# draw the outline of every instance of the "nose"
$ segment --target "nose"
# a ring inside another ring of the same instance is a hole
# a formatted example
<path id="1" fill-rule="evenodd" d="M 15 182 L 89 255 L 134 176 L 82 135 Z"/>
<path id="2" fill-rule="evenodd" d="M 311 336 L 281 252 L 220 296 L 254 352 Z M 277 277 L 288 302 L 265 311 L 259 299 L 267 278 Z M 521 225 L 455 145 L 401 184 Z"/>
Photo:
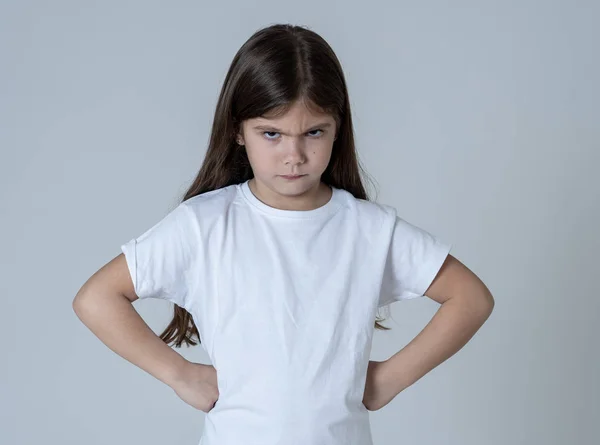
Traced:
<path id="1" fill-rule="evenodd" d="M 294 165 L 296 164 L 300 164 L 305 162 L 304 148 L 304 142 L 302 139 L 290 138 L 288 142 L 285 147 L 284 158 L 285 165 L 290 164 Z"/>

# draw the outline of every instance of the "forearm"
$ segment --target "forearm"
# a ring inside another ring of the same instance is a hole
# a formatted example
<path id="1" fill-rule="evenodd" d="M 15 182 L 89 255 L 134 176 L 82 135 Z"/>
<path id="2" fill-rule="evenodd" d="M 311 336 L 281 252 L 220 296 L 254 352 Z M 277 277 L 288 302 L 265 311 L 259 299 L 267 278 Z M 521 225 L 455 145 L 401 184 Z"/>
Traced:
<path id="1" fill-rule="evenodd" d="M 131 363 L 144 370 L 167 385 L 172 386 L 177 380 L 187 361 L 154 333 L 137 312 L 130 301 L 122 295 L 100 295 L 98 291 L 89 288 L 84 295 L 78 295 L 73 302 L 73 308 L 80 320 L 107 346 L 113 351 Z"/>
<path id="2" fill-rule="evenodd" d="M 482 303 L 483 299 L 455 297 L 450 299 L 443 303 L 427 325 L 416 337 L 401 350 L 386 361 L 386 373 L 397 393 L 408 387 L 460 350 L 473 336 L 489 316 L 492 310 L 492 304 Z"/>

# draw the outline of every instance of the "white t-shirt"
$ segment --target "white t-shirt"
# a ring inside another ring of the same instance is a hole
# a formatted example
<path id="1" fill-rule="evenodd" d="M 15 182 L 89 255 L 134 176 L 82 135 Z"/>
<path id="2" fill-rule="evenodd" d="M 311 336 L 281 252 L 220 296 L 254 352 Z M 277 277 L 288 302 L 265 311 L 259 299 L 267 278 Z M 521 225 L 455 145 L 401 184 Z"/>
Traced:
<path id="1" fill-rule="evenodd" d="M 122 245 L 138 298 L 162 298 L 183 307 L 192 315 L 201 337 L 201 342 L 217 372 L 219 399 L 206 416 L 200 445 L 372 445 L 368 412 L 362 402 L 377 308 L 395 301 L 422 296 L 435 277 L 452 246 L 398 217 L 393 207 L 355 198 L 346 190 L 334 188 L 330 202 L 316 209 L 305 211 L 284 210 L 271 207 L 254 196 L 246 181 L 193 197 L 182 203 L 144 233 Z"/>

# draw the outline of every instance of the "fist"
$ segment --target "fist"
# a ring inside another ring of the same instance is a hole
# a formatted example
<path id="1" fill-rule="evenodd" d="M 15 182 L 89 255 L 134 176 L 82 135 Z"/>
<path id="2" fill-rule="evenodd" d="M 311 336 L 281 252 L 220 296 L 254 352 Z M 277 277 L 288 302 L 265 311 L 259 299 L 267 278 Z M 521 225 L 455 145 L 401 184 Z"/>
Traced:
<path id="1" fill-rule="evenodd" d="M 188 362 L 180 378 L 172 387 L 175 393 L 185 402 L 195 408 L 207 413 L 213 408 L 219 397 L 217 374 L 215 368 L 211 365 L 207 365 L 199 363 Z"/>

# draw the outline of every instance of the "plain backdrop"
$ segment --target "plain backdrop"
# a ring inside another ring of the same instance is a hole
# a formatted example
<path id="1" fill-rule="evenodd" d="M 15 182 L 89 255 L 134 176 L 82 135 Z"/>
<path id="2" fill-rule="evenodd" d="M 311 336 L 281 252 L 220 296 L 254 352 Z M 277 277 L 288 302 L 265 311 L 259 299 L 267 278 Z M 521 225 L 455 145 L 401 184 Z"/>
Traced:
<path id="1" fill-rule="evenodd" d="M 171 389 L 107 349 L 78 319 L 70 306 L 77 291 L 98 268 L 120 253 L 119 245 L 148 229 L 177 204 L 198 170 L 206 149 L 217 96 L 234 53 L 259 28 L 281 22 L 306 26 L 322 35 L 336 51 L 346 73 L 360 158 L 375 183 L 372 198 L 395 207 L 403 218 L 454 244 L 452 253 L 480 276 L 495 296 L 496 306 L 490 319 L 462 350 L 370 416 L 375 445 L 416 444 L 489 445 L 600 443 L 597 425 L 600 413 L 598 325 L 600 320 L 598 287 L 600 238 L 599 121 L 599 3 L 590 1 L 435 1 L 417 2 L 279 1 L 118 1 L 2 1 L 0 12 L 0 271 L 2 352 L 0 409 L 0 444 L 197 444 L 206 415 L 181 401 Z M 389 332 L 375 332 L 372 359 L 383 360 L 398 351 L 422 329 L 440 306 L 424 298 L 392 304 Z M 171 305 L 157 299 L 134 304 L 155 333 L 165 327 L 171 315 Z M 209 363 L 201 347 L 177 350 L 190 360 Z"/>

